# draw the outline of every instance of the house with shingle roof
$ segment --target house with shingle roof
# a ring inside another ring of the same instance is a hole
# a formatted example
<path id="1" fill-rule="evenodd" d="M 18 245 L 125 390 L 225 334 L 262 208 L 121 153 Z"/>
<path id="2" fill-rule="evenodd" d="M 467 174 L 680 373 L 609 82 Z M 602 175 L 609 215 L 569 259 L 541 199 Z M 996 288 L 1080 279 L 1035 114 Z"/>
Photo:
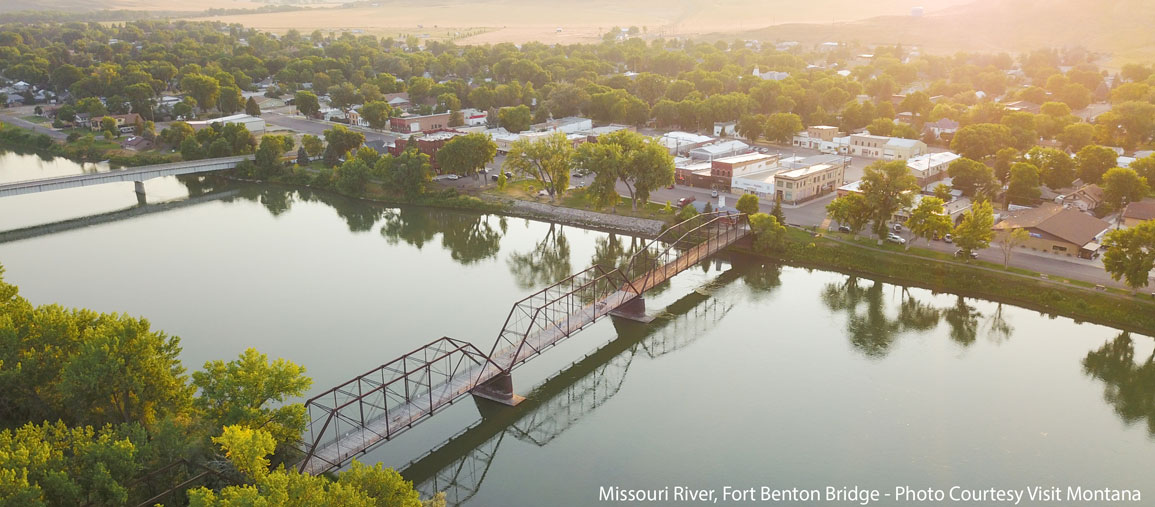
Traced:
<path id="1" fill-rule="evenodd" d="M 1122 227 L 1133 227 L 1144 221 L 1155 220 L 1155 199 L 1144 199 L 1144 200 L 1128 204 L 1124 209 L 1120 217 Z"/>
<path id="2" fill-rule="evenodd" d="M 997 241 L 1018 228 L 1025 230 L 1029 237 L 1023 246 L 1037 250 L 1059 254 L 1074 255 L 1084 258 L 1091 258 L 1100 248 L 1098 241 L 1102 234 L 1110 228 L 1110 223 L 1085 213 L 1053 203 L 1045 203 L 1038 207 L 1005 213 L 1003 219 L 993 226 Z"/>

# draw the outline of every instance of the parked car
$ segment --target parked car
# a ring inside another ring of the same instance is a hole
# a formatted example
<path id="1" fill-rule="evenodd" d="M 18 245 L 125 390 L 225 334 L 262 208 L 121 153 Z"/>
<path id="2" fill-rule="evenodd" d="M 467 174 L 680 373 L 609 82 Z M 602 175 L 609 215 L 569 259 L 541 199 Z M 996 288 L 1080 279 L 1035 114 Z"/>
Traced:
<path id="1" fill-rule="evenodd" d="M 846 225 L 841 225 L 837 228 L 839 232 L 848 233 L 852 232 L 850 227 Z"/>
<path id="2" fill-rule="evenodd" d="M 494 175 L 490 175 L 490 179 L 495 182 L 499 180 L 499 175 L 497 174 L 492 174 Z"/>
<path id="3" fill-rule="evenodd" d="M 675 189 L 675 184 L 670 184 L 670 185 L 665 188 L 669 189 Z"/>
<path id="4" fill-rule="evenodd" d="M 678 200 L 678 205 L 679 207 L 683 207 L 695 201 L 695 197 L 691 196 L 687 197 L 683 197 Z"/>
<path id="5" fill-rule="evenodd" d="M 457 180 L 461 177 L 460 176 L 456 174 L 447 174 L 446 179 L 453 181 Z"/>
<path id="6" fill-rule="evenodd" d="M 898 244 L 905 244 L 906 240 L 900 236 L 892 233 L 887 236 L 887 241 Z"/>
<path id="7" fill-rule="evenodd" d="M 896 223 L 895 225 L 894 223 L 892 228 L 894 232 L 902 232 L 902 230 L 903 230 L 901 225 Z"/>
<path id="8" fill-rule="evenodd" d="M 505 171 L 505 175 L 507 179 L 508 180 L 512 180 L 513 176 L 513 174 L 512 173 L 507 171 L 506 173 Z"/>
<path id="9" fill-rule="evenodd" d="M 717 190 L 713 190 L 711 193 L 711 197 L 715 197 L 715 198 L 719 196 L 719 192 Z"/>
<path id="10" fill-rule="evenodd" d="M 955 253 L 955 257 L 963 258 L 965 255 L 965 249 L 958 249 Z M 969 255 L 971 259 L 977 259 L 979 253 L 975 251 L 971 251 Z"/>
<path id="11" fill-rule="evenodd" d="M 953 243 L 953 238 L 952 234 L 948 233 L 943 237 L 943 241 L 947 243 Z"/>

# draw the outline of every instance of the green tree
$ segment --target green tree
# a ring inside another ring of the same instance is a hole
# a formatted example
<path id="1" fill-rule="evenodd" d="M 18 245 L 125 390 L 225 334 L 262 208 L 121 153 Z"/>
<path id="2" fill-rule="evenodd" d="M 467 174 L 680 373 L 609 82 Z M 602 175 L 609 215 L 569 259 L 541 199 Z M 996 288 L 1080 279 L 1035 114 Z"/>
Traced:
<path id="1" fill-rule="evenodd" d="M 926 239 L 928 246 L 932 238 L 943 237 L 953 229 L 950 217 L 945 211 L 943 200 L 936 197 L 923 197 L 911 213 L 905 224 L 914 236 Z"/>
<path id="2" fill-rule="evenodd" d="M 251 116 L 255 116 L 259 117 L 262 113 L 260 108 L 254 98 L 250 96 L 245 103 L 245 113 Z"/>
<path id="3" fill-rule="evenodd" d="M 1029 238 L 1029 234 L 1026 229 L 1018 228 L 1004 233 L 1000 235 L 1000 249 L 1004 257 L 1004 269 L 1008 268 L 1011 257 L 1015 248 L 1026 243 Z"/>
<path id="4" fill-rule="evenodd" d="M 870 212 L 865 197 L 860 193 L 850 193 L 844 196 L 836 198 L 826 205 L 826 210 L 829 217 L 840 224 L 847 226 L 855 234 L 861 231 L 870 221 Z"/>
<path id="5" fill-rule="evenodd" d="M 873 231 L 881 241 L 887 235 L 887 223 L 896 212 L 911 205 L 914 193 L 918 190 L 917 180 L 910 172 L 904 160 L 889 162 L 875 162 L 865 168 L 860 188 L 865 199 L 867 209 L 873 224 Z"/>
<path id="6" fill-rule="evenodd" d="M 612 212 L 616 213 L 616 207 L 620 199 L 616 188 L 623 157 L 623 147 L 618 144 L 600 143 L 582 143 L 574 153 L 574 162 L 576 167 L 589 171 L 595 175 L 594 179 L 586 190 L 586 194 L 594 205 L 599 208 L 610 206 Z"/>
<path id="7" fill-rule="evenodd" d="M 193 137 L 187 137 L 179 144 L 179 149 L 182 159 L 190 161 L 203 159 L 205 155 L 200 143 Z"/>
<path id="8" fill-rule="evenodd" d="M 867 126 L 867 130 L 871 135 L 882 136 L 891 136 L 895 127 L 894 121 L 888 118 L 876 118 Z"/>
<path id="9" fill-rule="evenodd" d="M 437 153 L 437 159 L 442 169 L 446 171 L 461 175 L 472 175 L 477 176 L 479 171 L 494 160 L 496 154 L 497 146 L 490 136 L 480 133 L 472 133 L 462 136 L 456 136 L 445 143 Z"/>
<path id="10" fill-rule="evenodd" d="M 759 200 L 757 196 L 753 194 L 745 194 L 740 196 L 735 206 L 736 209 L 740 212 L 749 215 L 753 215 L 759 212 Z"/>
<path id="11" fill-rule="evenodd" d="M 118 124 L 115 118 L 109 117 L 107 116 L 101 119 L 101 130 L 104 132 L 111 132 L 115 136 L 119 136 L 119 129 Z"/>
<path id="12" fill-rule="evenodd" d="M 752 144 L 758 141 L 763 135 L 764 129 L 768 119 L 763 115 L 755 115 L 747 114 L 740 118 L 736 127 L 737 133 Z"/>
<path id="13" fill-rule="evenodd" d="M 416 143 L 409 143 L 402 154 L 396 158 L 382 157 L 377 163 L 378 172 L 383 172 L 388 175 L 387 180 L 390 186 L 404 195 L 411 198 L 419 195 L 424 192 L 431 179 L 431 170 L 429 156 L 417 150 Z"/>
<path id="14" fill-rule="evenodd" d="M 652 139 L 632 131 L 620 130 L 603 136 L 595 143 L 585 143 L 577 149 L 576 160 L 580 164 L 591 157 L 583 156 L 585 144 L 603 144 L 607 146 L 617 146 L 618 150 L 598 151 L 599 163 L 587 168 L 593 171 L 612 187 L 614 180 L 619 181 L 626 187 L 633 209 L 637 210 L 639 202 L 645 203 L 653 190 L 672 184 L 674 180 L 673 160 L 666 149 Z"/>
<path id="15" fill-rule="evenodd" d="M 1104 203 L 1113 211 L 1120 211 L 1130 203 L 1140 200 L 1151 191 L 1147 178 L 1140 176 L 1135 170 L 1128 168 L 1115 167 L 1106 171 L 1103 178 Z"/>
<path id="16" fill-rule="evenodd" d="M 324 149 L 324 141 L 319 137 L 309 134 L 307 134 L 302 137 L 302 145 L 310 157 L 315 157 L 321 155 Z"/>
<path id="17" fill-rule="evenodd" d="M 324 159 L 327 165 L 331 167 L 336 166 L 338 161 L 349 154 L 353 150 L 358 148 L 364 144 L 364 134 L 349 129 L 341 125 L 336 125 L 323 133 L 327 145 L 324 154 Z"/>
<path id="18" fill-rule="evenodd" d="M 973 197 L 981 193 L 988 193 L 998 186 L 992 169 L 985 164 L 968 158 L 960 158 L 950 163 L 947 172 L 952 179 L 952 188 L 961 191 L 965 196 Z"/>
<path id="19" fill-rule="evenodd" d="M 1088 145 L 1079 150 L 1076 155 L 1075 159 L 1078 170 L 1078 174 L 1085 184 L 1097 183 L 1101 182 L 1104 174 L 1111 168 L 1116 167 L 1118 154 L 1115 151 L 1109 148 L 1097 145 Z"/>
<path id="20" fill-rule="evenodd" d="M 218 360 L 206 362 L 202 370 L 192 374 L 192 383 L 200 392 L 193 405 L 204 414 L 206 423 L 215 428 L 236 424 L 248 428 L 261 428 L 272 436 L 277 446 L 288 446 L 298 438 L 306 423 L 304 405 L 285 403 L 288 399 L 303 395 L 313 382 L 305 374 L 305 368 L 284 359 L 269 360 L 267 356 L 249 347 L 237 359 L 227 362 Z"/>
<path id="21" fill-rule="evenodd" d="M 260 177 L 265 178 L 279 173 L 282 168 L 281 159 L 288 147 L 281 136 L 269 135 L 264 135 L 258 148 L 254 159 L 254 163 L 259 172 Z"/>
<path id="22" fill-rule="evenodd" d="M 361 116 L 368 122 L 371 128 L 378 129 L 382 129 L 386 127 L 393 112 L 391 107 L 385 101 L 371 101 L 364 104 L 360 111 Z"/>
<path id="23" fill-rule="evenodd" d="M 966 158 L 981 161 L 996 154 L 1001 149 L 1009 147 L 1013 137 L 1010 129 L 1004 125 L 987 123 L 965 125 L 957 131 L 951 143 L 951 149 Z"/>
<path id="24" fill-rule="evenodd" d="M 1007 196 L 1010 202 L 1017 204 L 1028 205 L 1035 204 L 1038 200 L 1041 193 L 1039 187 L 1040 183 L 1039 178 L 1039 170 L 1032 164 L 1025 162 L 1019 162 L 1012 165 L 1007 191 Z"/>
<path id="25" fill-rule="evenodd" d="M 934 187 L 933 192 L 933 196 L 939 199 L 944 202 L 949 202 L 952 200 L 951 187 L 943 183 L 939 183 Z"/>
<path id="26" fill-rule="evenodd" d="M 294 105 L 304 116 L 311 117 L 315 115 L 319 112 L 320 108 L 319 102 L 317 96 L 310 91 L 297 91 L 294 97 Z"/>
<path id="27" fill-rule="evenodd" d="M 200 74 L 189 74 L 181 79 L 181 89 L 192 96 L 202 108 L 202 111 L 207 111 L 208 107 L 217 103 L 221 92 L 221 88 L 219 83 L 215 78 Z"/>
<path id="28" fill-rule="evenodd" d="M 993 236 L 993 209 L 989 201 L 977 201 L 971 209 L 963 214 L 961 222 L 955 228 L 953 236 L 955 244 L 964 252 L 965 258 L 969 258 L 970 253 L 988 247 Z"/>
<path id="29" fill-rule="evenodd" d="M 771 215 L 763 213 L 756 213 L 748 217 L 751 229 L 754 236 L 754 249 L 760 253 L 767 254 L 779 252 L 785 247 L 786 229 L 784 225 L 780 224 L 776 218 Z"/>
<path id="30" fill-rule="evenodd" d="M 216 441 L 222 448 L 232 466 L 243 473 L 252 483 L 225 487 L 217 491 L 202 487 L 188 490 L 189 506 L 194 507 L 235 507 L 259 505 L 279 505 L 287 507 L 444 507 L 444 496 L 439 496 L 430 503 L 424 504 L 410 482 L 406 481 L 393 471 L 379 467 L 367 467 L 354 460 L 349 470 L 338 475 L 336 481 L 320 475 L 314 476 L 283 468 L 269 471 L 264 457 L 268 455 L 270 438 L 264 430 L 239 427 L 227 427 Z"/>
<path id="31" fill-rule="evenodd" d="M 140 449 L 128 436 L 109 425 L 96 430 L 91 426 L 70 428 L 61 422 L 37 424 L 29 423 L 17 428 L 0 431 L 0 504 L 15 506 L 94 505 L 123 505 L 129 502 L 131 487 L 139 466 L 137 460 Z"/>
<path id="32" fill-rule="evenodd" d="M 534 178 L 541 182 L 554 201 L 568 188 L 574 148 L 564 133 L 558 132 L 539 139 L 519 139 L 513 143 L 503 165 L 503 169 Z"/>
<path id="33" fill-rule="evenodd" d="M 1069 187 L 1076 176 L 1075 163 L 1068 154 L 1055 148 L 1033 147 L 1024 155 L 1024 159 L 1038 168 L 1042 182 L 1052 189 L 1057 189 Z"/>
<path id="34" fill-rule="evenodd" d="M 369 180 L 370 170 L 370 165 L 359 157 L 351 157 L 339 166 L 336 171 L 336 186 L 338 190 L 347 194 L 354 195 L 362 195 Z"/>
<path id="35" fill-rule="evenodd" d="M 1155 263 L 1155 220 L 1149 220 L 1130 228 L 1114 230 L 1107 233 L 1103 241 L 1106 251 L 1103 257 L 1104 267 L 1114 280 L 1122 280 L 1134 290 L 1147 286 L 1152 268 Z"/>
<path id="36" fill-rule="evenodd" d="M 524 105 L 520 105 L 515 107 L 509 107 L 501 108 L 498 113 L 498 124 L 510 132 L 516 133 L 528 130 L 532 121 L 532 116 L 529 107 Z"/>
<path id="37" fill-rule="evenodd" d="M 1092 125 L 1085 123 L 1074 123 L 1064 127 L 1061 133 L 1057 135 L 1057 140 L 1063 144 L 1064 149 L 1071 151 L 1077 151 L 1090 144 L 1094 137 L 1095 131 Z"/>
<path id="38" fill-rule="evenodd" d="M 232 114 L 242 110 L 246 106 L 240 89 L 234 86 L 220 87 L 218 102 L 218 109 L 223 113 L 228 114 Z"/>
<path id="39" fill-rule="evenodd" d="M 794 135 L 803 129 L 803 125 L 801 119 L 798 115 L 791 113 L 774 113 L 767 118 L 763 131 L 766 138 L 771 142 L 786 143 L 790 143 Z"/>

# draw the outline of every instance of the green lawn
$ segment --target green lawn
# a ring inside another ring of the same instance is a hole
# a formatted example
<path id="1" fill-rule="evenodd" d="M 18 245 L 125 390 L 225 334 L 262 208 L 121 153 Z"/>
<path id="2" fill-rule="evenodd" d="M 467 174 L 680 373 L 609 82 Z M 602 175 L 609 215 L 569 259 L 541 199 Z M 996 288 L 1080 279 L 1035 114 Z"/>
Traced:
<path id="1" fill-rule="evenodd" d="M 30 122 L 40 124 L 49 124 L 52 122 L 47 118 L 40 116 L 30 115 L 32 116 L 27 116 L 21 117 L 21 119 Z"/>

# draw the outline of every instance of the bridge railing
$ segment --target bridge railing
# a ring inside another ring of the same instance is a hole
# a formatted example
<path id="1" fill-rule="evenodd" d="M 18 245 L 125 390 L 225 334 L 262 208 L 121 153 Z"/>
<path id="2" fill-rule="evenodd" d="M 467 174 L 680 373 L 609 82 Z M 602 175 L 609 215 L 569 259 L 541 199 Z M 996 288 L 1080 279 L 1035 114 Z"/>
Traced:
<path id="1" fill-rule="evenodd" d="M 307 400 L 305 404 L 308 418 L 303 452 L 305 456 L 300 465 L 301 470 L 326 470 L 338 467 L 379 441 L 386 440 L 450 403 L 473 387 L 468 381 L 476 377 L 475 371 L 499 371 L 495 364 L 471 343 L 443 337 Z"/>
<path id="2" fill-rule="evenodd" d="M 507 371 L 540 353 L 544 348 L 530 341 L 529 337 L 536 333 L 553 333 L 561 337 L 568 337 L 588 323 L 581 319 L 570 318 L 583 310 L 590 311 L 588 307 L 620 290 L 622 285 L 631 283 L 619 270 L 609 270 L 599 265 L 595 265 L 530 295 L 514 304 L 492 348 L 489 356 Z M 555 341 L 550 340 L 547 346 Z"/>
<path id="3" fill-rule="evenodd" d="M 672 276 L 671 272 L 675 273 L 687 267 L 675 265 L 681 254 L 701 250 L 691 259 L 681 259 L 685 262 L 695 262 L 721 249 L 749 231 L 748 218 L 746 214 L 729 212 L 704 213 L 670 227 L 645 245 L 643 249 L 633 255 L 624 268 L 626 275 L 632 282 L 628 289 L 638 294 L 650 289 L 655 284 Z"/>

